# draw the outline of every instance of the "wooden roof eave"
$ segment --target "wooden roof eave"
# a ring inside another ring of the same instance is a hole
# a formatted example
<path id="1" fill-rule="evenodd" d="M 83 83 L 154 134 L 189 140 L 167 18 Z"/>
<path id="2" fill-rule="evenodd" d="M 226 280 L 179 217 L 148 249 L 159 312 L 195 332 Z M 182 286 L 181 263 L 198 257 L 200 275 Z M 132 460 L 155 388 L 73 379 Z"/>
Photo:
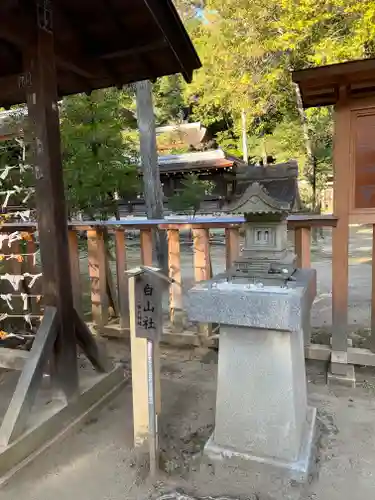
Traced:
<path id="1" fill-rule="evenodd" d="M 339 98 L 339 91 L 340 87 L 345 86 L 349 94 L 354 98 L 371 95 L 375 95 L 375 59 L 365 59 L 367 60 L 352 61 L 296 71 L 292 72 L 292 80 L 299 85 L 303 104 L 305 108 L 318 106 L 333 105 L 337 103 Z"/>
<path id="2" fill-rule="evenodd" d="M 201 66 L 199 58 L 171 0 L 140 0 L 136 2 L 124 0 L 118 16 L 113 12 L 105 15 L 99 31 L 96 21 L 100 16 L 101 8 L 106 13 L 111 11 L 104 6 L 105 0 L 99 0 L 86 9 L 93 15 L 87 18 L 83 17 L 84 9 L 70 0 L 61 0 L 54 2 L 55 52 L 59 97 L 80 92 L 89 92 L 96 89 L 124 85 L 146 79 L 153 80 L 161 76 L 180 72 L 187 81 L 191 81 L 193 72 Z M 28 0 L 19 0 L 8 7 L 0 1 L 0 104 L 8 107 L 25 102 L 25 84 L 21 58 L 36 39 L 36 26 L 33 10 L 33 3 Z M 136 36 L 125 38 L 120 35 L 128 27 Z M 127 4 L 130 9 L 130 17 L 125 16 Z M 117 25 L 117 30 L 111 28 Z M 133 17 L 136 24 L 132 23 Z"/>

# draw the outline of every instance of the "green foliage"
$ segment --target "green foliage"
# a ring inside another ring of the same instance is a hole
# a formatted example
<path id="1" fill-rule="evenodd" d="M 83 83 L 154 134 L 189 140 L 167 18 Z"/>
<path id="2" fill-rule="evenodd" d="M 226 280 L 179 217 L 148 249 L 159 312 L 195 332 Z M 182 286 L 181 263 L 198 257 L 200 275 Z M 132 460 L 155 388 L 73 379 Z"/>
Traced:
<path id="1" fill-rule="evenodd" d="M 291 70 L 375 56 L 375 0 L 369 0 L 279 0 L 209 0 L 198 2 L 183 0 L 175 0 L 183 15 L 188 29 L 204 66 L 197 72 L 191 85 L 183 87 L 185 105 L 191 105 L 193 112 L 191 119 L 201 121 L 203 125 L 210 127 L 221 124 L 221 129 L 215 132 L 216 139 L 220 146 L 234 154 L 241 155 L 241 111 L 245 110 L 247 117 L 247 128 L 250 157 L 261 158 L 266 151 L 279 161 L 295 157 L 299 162 L 302 176 L 319 189 L 332 171 L 332 109 L 307 111 L 309 145 L 301 123 L 302 110 L 298 108 L 295 89 L 290 76 Z M 315 160 L 315 174 L 314 178 L 308 154 L 309 147 Z M 197 22 L 197 7 L 204 10 L 204 22 Z"/>
<path id="2" fill-rule="evenodd" d="M 128 109 L 134 106 L 132 94 L 114 89 L 108 89 L 94 92 L 90 95 L 83 94 L 65 98 L 61 108 L 61 120 L 62 152 L 67 200 L 70 214 L 80 212 L 92 217 L 106 219 L 117 212 L 117 197 L 125 197 L 137 191 L 137 171 L 136 166 L 138 162 L 136 122 Z"/>
<path id="3" fill-rule="evenodd" d="M 168 125 L 181 122 L 182 118 L 184 103 L 183 89 L 185 85 L 180 75 L 173 75 L 157 79 L 153 86 L 153 91 L 155 115 L 157 126 Z"/>
<path id="4" fill-rule="evenodd" d="M 169 207 L 173 212 L 191 214 L 194 216 L 199 209 L 201 202 L 204 200 L 205 196 L 211 194 L 214 187 L 212 182 L 200 179 L 197 175 L 191 174 L 186 176 L 182 183 L 183 185 L 183 189 L 170 198 L 168 202 Z"/>

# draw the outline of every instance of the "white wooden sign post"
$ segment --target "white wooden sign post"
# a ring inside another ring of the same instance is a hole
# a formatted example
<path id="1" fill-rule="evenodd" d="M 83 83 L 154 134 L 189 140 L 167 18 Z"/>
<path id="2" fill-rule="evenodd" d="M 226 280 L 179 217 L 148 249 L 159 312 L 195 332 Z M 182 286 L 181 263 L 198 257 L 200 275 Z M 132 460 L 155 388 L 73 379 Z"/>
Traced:
<path id="1" fill-rule="evenodd" d="M 158 458 L 158 408 L 160 408 L 160 377 L 158 344 L 162 333 L 162 298 L 163 284 L 172 282 L 161 273 L 160 269 L 143 266 L 127 271 L 129 278 L 129 300 L 130 320 L 133 400 L 134 434 L 135 447 L 141 445 L 148 438 L 150 453 L 150 474 L 155 475 L 157 470 Z"/>

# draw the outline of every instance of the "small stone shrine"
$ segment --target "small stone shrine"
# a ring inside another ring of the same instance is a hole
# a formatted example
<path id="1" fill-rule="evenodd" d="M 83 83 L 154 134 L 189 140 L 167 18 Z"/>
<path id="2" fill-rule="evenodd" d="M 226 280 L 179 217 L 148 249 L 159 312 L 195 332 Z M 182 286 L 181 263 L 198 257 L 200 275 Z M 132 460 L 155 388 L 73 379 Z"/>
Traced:
<path id="1" fill-rule="evenodd" d="M 245 192 L 239 200 L 227 207 L 228 212 L 245 214 L 245 240 L 241 255 L 235 262 L 231 270 L 208 281 L 196 284 L 188 293 L 188 315 L 191 320 L 206 323 L 220 323 L 220 334 L 215 429 L 204 450 L 205 457 L 212 463 L 233 465 L 252 470 L 259 468 L 264 472 L 276 470 L 280 477 L 303 483 L 308 477 L 315 431 L 316 409 L 308 407 L 304 355 L 304 329 L 308 328 L 311 308 L 315 295 L 316 272 L 310 269 L 295 269 L 296 256 L 287 246 L 287 217 L 289 206 L 275 200 L 258 184 L 254 182 Z"/>

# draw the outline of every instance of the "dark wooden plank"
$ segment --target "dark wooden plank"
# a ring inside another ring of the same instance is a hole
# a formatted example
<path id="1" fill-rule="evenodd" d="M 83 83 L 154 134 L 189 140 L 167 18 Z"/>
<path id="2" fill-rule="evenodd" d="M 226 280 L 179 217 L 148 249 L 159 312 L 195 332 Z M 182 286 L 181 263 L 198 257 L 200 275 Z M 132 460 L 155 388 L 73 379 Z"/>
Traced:
<path id="1" fill-rule="evenodd" d="M 107 372 L 111 370 L 111 365 L 105 354 L 99 347 L 94 337 L 89 329 L 86 324 L 74 309 L 74 319 L 77 342 L 80 347 L 94 367 L 97 371 L 102 372 Z"/>
<path id="2" fill-rule="evenodd" d="M 74 306 L 76 310 L 80 313 L 82 313 L 82 295 L 81 286 L 80 263 L 79 256 L 78 237 L 76 231 L 69 230 L 68 233 L 70 259 L 71 277 L 73 289 L 73 296 Z"/>
<path id="3" fill-rule="evenodd" d="M 372 244 L 372 281 L 371 304 L 371 331 L 370 348 L 372 352 L 375 352 L 375 224 L 373 225 Z"/>
<path id="4" fill-rule="evenodd" d="M 26 362 L 17 384 L 15 391 L 3 420 L 0 430 L 0 446 L 6 446 L 20 436 L 24 430 L 38 391 L 40 386 L 46 364 L 52 353 L 54 344 L 57 337 L 58 325 L 58 317 L 56 308 L 52 307 L 46 307 L 44 316 L 35 338 L 30 354 Z"/>
<path id="5" fill-rule="evenodd" d="M 24 53 L 24 67 L 31 75 L 31 85 L 27 90 L 28 115 L 32 123 L 34 133 L 36 202 L 41 259 L 43 271 L 43 281 L 44 303 L 57 308 L 59 321 L 59 333 L 55 347 L 55 374 L 68 400 L 76 397 L 78 392 L 78 374 L 76 344 L 73 319 L 73 299 L 70 269 L 67 220 L 60 146 L 59 114 L 57 103 L 57 90 L 53 35 L 40 27 L 37 31 L 37 45 L 30 44 Z"/>

